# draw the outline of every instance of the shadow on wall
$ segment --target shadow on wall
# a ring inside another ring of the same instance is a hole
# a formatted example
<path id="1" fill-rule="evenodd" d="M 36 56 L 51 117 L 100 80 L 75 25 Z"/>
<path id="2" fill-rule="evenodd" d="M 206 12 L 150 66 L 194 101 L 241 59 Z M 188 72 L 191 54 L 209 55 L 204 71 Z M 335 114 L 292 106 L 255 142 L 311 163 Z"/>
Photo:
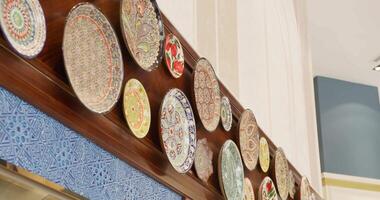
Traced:
<path id="1" fill-rule="evenodd" d="M 379 168 L 380 164 L 380 109 L 378 88 L 324 77 L 316 77 L 314 80 L 315 86 L 317 110 L 318 130 L 322 172 L 326 172 L 356 176 L 380 179 L 380 172 Z"/>

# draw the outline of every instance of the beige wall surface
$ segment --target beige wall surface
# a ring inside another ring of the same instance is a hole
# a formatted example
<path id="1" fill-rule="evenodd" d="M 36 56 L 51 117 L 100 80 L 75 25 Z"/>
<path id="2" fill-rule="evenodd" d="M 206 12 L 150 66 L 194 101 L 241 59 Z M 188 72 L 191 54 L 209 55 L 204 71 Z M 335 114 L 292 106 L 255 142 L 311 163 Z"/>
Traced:
<path id="1" fill-rule="evenodd" d="M 306 7 L 303 0 L 245 0 L 239 1 L 217 0 L 208 0 L 178 1 L 183 3 L 175 3 L 179 8 L 172 6 L 173 1 L 158 0 L 159 6 L 185 37 L 189 36 L 192 41 L 193 47 L 200 55 L 209 59 L 213 65 L 218 76 L 245 107 L 253 110 L 260 125 L 263 129 L 275 143 L 283 148 L 289 160 L 304 174 L 310 179 L 314 188 L 321 193 L 322 189 L 321 182 L 320 166 L 315 113 L 314 92 L 309 47 L 306 24 Z M 172 9 L 186 10 L 187 15 L 170 14 L 177 12 Z M 181 28 L 187 25 L 187 21 L 193 24 L 193 29 Z M 187 8 L 187 4 L 193 5 Z"/>

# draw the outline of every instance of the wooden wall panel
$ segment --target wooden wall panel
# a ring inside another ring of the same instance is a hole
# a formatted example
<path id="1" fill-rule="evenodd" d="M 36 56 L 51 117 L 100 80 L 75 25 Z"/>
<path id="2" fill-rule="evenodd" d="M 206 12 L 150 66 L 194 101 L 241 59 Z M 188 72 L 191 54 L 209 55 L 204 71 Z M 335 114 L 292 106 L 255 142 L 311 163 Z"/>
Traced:
<path id="1" fill-rule="evenodd" d="M 197 138 L 207 137 L 214 155 L 214 173 L 207 184 L 203 183 L 194 175 L 193 170 L 185 174 L 179 174 L 171 167 L 160 146 L 158 128 L 158 113 L 162 98 L 169 89 L 175 87 L 183 90 L 192 103 L 195 111 L 194 102 L 191 97 L 192 73 L 195 63 L 199 56 L 164 16 L 163 17 L 166 33 L 173 33 L 178 36 L 184 48 L 186 67 L 184 74 L 180 79 L 172 78 L 163 61 L 158 69 L 149 73 L 139 68 L 129 55 L 121 35 L 119 21 L 119 0 L 95 0 L 89 1 L 98 7 L 110 21 L 118 36 L 124 58 L 125 72 L 124 83 L 131 78 L 138 78 L 146 88 L 150 100 L 152 115 L 152 124 L 147 137 L 143 139 L 138 139 L 134 137 L 128 128 L 122 113 L 122 101 L 120 100 L 112 111 L 104 115 L 96 114 L 86 109 L 78 100 L 68 82 L 63 63 L 62 45 L 63 31 L 66 17 L 71 8 L 81 1 L 75 0 L 56 1 L 50 0 L 40 0 L 45 13 L 47 25 L 47 42 L 40 56 L 32 60 L 25 60 L 13 53 L 2 37 L 0 41 L 0 85 L 4 87 L 81 134 L 88 138 L 101 147 L 184 196 L 194 199 L 223 199 L 217 177 L 217 159 L 218 153 L 225 140 L 230 139 L 237 140 L 237 122 L 243 108 L 225 87 L 220 83 L 221 93 L 229 97 L 232 105 L 234 119 L 231 133 L 226 133 L 220 125 L 213 133 L 206 132 L 197 117 Z M 251 172 L 245 171 L 246 175 L 250 178 L 256 192 L 262 179 L 267 175 L 257 169 Z M 271 141 L 267 138 L 270 145 L 271 156 L 273 156 L 276 148 Z M 300 183 L 300 175 L 295 171 L 296 183 Z M 273 173 L 273 167 L 271 167 L 269 175 Z M 261 131 L 262 136 L 267 136 Z"/>

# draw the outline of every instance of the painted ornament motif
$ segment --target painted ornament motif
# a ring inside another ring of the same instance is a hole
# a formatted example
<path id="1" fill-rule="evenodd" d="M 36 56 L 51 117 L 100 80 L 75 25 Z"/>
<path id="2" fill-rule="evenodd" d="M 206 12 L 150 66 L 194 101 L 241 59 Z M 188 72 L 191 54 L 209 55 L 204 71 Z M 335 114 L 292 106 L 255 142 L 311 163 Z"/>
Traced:
<path id="1" fill-rule="evenodd" d="M 260 186 L 259 191 L 259 195 L 258 193 L 259 199 L 260 200 L 278 200 L 278 197 L 275 186 L 271 178 L 269 177 L 265 177 Z"/>
<path id="2" fill-rule="evenodd" d="M 192 166 L 194 160 L 196 147 L 196 127 L 193 112 L 190 103 L 184 93 L 180 90 L 175 88 L 168 91 L 162 102 L 160 112 L 160 125 L 161 143 L 171 164 L 174 168 L 174 169 L 180 173 L 186 173 Z"/>
<path id="3" fill-rule="evenodd" d="M 217 127 L 220 119 L 221 99 L 219 88 L 219 84 L 215 73 L 209 61 L 204 58 L 201 58 L 197 61 L 194 73 L 194 93 L 197 110 L 201 121 L 206 130 L 210 132 L 214 131 Z"/>
<path id="4" fill-rule="evenodd" d="M 277 186 L 279 193 L 279 197 L 280 195 L 281 199 L 287 199 L 289 191 L 288 186 L 288 179 L 289 169 L 288 164 L 284 151 L 280 148 L 278 148 L 275 154 L 275 174 Z"/>
<path id="5" fill-rule="evenodd" d="M 301 181 L 300 190 L 300 200 L 310 200 L 312 192 L 311 191 L 309 182 L 307 178 L 306 177 L 302 177 Z"/>
<path id="6" fill-rule="evenodd" d="M 252 111 L 248 109 L 243 112 L 239 121 L 239 140 L 240 148 L 242 156 L 244 163 L 248 170 L 254 170 L 257 164 L 259 155 L 259 129 L 256 120 Z"/>
<path id="7" fill-rule="evenodd" d="M 244 178 L 244 200 L 255 200 L 254 190 L 253 189 L 251 181 L 247 178 Z"/>
<path id="8" fill-rule="evenodd" d="M 122 0 L 121 5 L 121 26 L 124 39 L 130 53 L 138 65 L 143 69 L 147 71 L 150 71 L 156 68 L 161 61 L 163 55 L 164 31 L 160 13 L 157 4 L 155 0 Z"/>
<path id="9" fill-rule="evenodd" d="M 221 101 L 221 110 L 220 112 L 222 124 L 223 128 L 227 131 L 230 131 L 232 126 L 232 112 L 230 102 L 228 98 L 229 97 L 224 96 Z"/>
<path id="10" fill-rule="evenodd" d="M 294 199 L 296 191 L 295 185 L 295 181 L 293 173 L 290 169 L 288 175 L 288 184 L 289 194 L 290 198 Z"/>
<path id="11" fill-rule="evenodd" d="M 129 127 L 134 135 L 138 138 L 142 138 L 146 136 L 149 130 L 151 121 L 151 113 L 149 101 L 148 97 L 143 85 L 136 79 L 130 79 L 126 84 L 124 91 L 123 109 L 126 120 Z"/>
<path id="12" fill-rule="evenodd" d="M 120 95 L 124 75 L 123 66 L 123 62 L 120 47 L 115 33 L 111 25 L 105 16 L 94 6 L 89 3 L 80 3 L 71 10 L 66 20 L 63 42 L 63 52 L 66 71 L 72 87 L 79 99 L 87 108 L 96 113 L 104 113 L 109 111 L 116 103 Z"/>
<path id="13" fill-rule="evenodd" d="M 212 163 L 213 153 L 209 147 L 208 148 L 208 143 L 206 138 L 198 140 L 197 144 L 197 148 L 195 154 L 195 158 L 194 163 L 196 172 L 198 177 L 203 181 L 207 183 L 207 182 L 209 178 L 213 172 L 213 167 Z"/>
<path id="14" fill-rule="evenodd" d="M 268 170 L 270 165 L 270 158 L 269 147 L 267 141 L 264 137 L 261 137 L 260 140 L 259 158 L 259 162 L 262 170 L 265 174 Z"/>
<path id="15" fill-rule="evenodd" d="M 0 25 L 5 37 L 12 47 L 21 55 L 27 58 L 33 58 L 37 56 L 42 50 L 46 39 L 46 24 L 44 14 L 41 6 L 38 0 L 0 0 Z"/>
<path id="16" fill-rule="evenodd" d="M 176 36 L 172 34 L 168 34 L 166 37 L 165 44 L 165 59 L 167 67 L 174 78 L 178 78 L 183 74 L 184 68 L 184 56 L 182 47 L 180 43 L 180 42 Z"/>
<path id="17" fill-rule="evenodd" d="M 231 140 L 227 140 L 222 147 L 219 154 L 219 180 L 220 186 L 226 199 L 231 200 L 239 200 L 243 199 L 244 195 L 244 171 L 239 151 L 237 145 Z"/>

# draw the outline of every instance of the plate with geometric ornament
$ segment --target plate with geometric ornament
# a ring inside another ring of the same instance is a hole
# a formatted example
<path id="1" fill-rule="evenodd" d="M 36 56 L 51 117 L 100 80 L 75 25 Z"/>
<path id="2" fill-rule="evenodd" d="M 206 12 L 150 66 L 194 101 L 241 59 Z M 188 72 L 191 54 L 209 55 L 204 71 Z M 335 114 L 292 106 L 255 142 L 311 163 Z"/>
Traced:
<path id="1" fill-rule="evenodd" d="M 126 120 L 129 127 L 132 132 L 137 138 L 141 138 L 145 137 L 149 130 L 151 121 L 151 113 L 149 101 L 147 94 L 141 82 L 136 79 L 130 79 L 125 85 L 123 101 L 123 109 Z"/>
<path id="2" fill-rule="evenodd" d="M 159 125 L 161 144 L 171 164 L 176 171 L 180 173 L 185 173 L 190 170 L 194 161 L 197 140 L 196 137 L 196 127 L 194 115 L 190 103 L 185 95 L 181 90 L 175 88 L 168 91 L 162 101 L 160 110 Z"/>
<path id="3" fill-rule="evenodd" d="M 161 19 L 161 15 L 157 4 L 155 0 L 122 0 L 120 8 L 121 10 L 120 15 L 122 34 L 128 50 L 135 61 L 141 68 L 147 71 L 151 71 L 156 68 L 162 60 L 163 54 L 163 48 L 165 36 L 163 24 Z"/>
<path id="4" fill-rule="evenodd" d="M 214 71 L 209 61 L 205 58 L 201 58 L 197 61 L 193 75 L 193 93 L 196 105 L 197 112 L 202 123 L 205 129 L 210 132 L 214 131 L 217 127 L 219 123 L 220 118 L 221 102 L 221 97 L 220 93 L 218 80 Z"/>
<path id="5" fill-rule="evenodd" d="M 223 145 L 219 152 L 218 161 L 218 174 L 220 187 L 222 191 L 225 198 L 229 200 L 239 200 L 243 199 L 244 195 L 244 171 L 243 166 L 238 147 L 232 140 L 227 140 Z"/>
<path id="6" fill-rule="evenodd" d="M 66 24 L 64 29 L 63 44 L 63 54 L 65 66 L 69 81 L 75 93 L 84 106 L 96 113 L 105 113 L 111 110 L 118 100 L 120 96 L 124 74 L 124 68 L 121 51 L 116 34 L 110 23 L 104 15 L 93 5 L 89 3 L 79 3 L 70 11 L 66 19 Z"/>
<path id="7" fill-rule="evenodd" d="M 183 51 L 182 46 L 178 38 L 173 34 L 168 34 L 167 36 L 166 34 L 165 47 L 165 59 L 167 67 L 171 74 L 174 78 L 178 78 L 183 74 L 184 68 L 184 55 Z"/>
<path id="8" fill-rule="evenodd" d="M 41 6 L 38 0 L 0 0 L 0 26 L 4 36 L 10 45 L 17 53 L 26 58 L 33 58 L 37 56 L 42 50 L 46 40 L 46 24 L 44 14 Z"/>
<path id="9" fill-rule="evenodd" d="M 229 97 L 223 96 L 221 102 L 221 110 L 220 112 L 222 125 L 225 130 L 226 131 L 230 131 L 232 126 L 232 112 L 230 102 L 228 98 Z"/>
<path id="10" fill-rule="evenodd" d="M 271 178 L 269 177 L 265 177 L 260 185 L 259 190 L 259 195 L 258 193 L 259 200 L 278 200 L 278 197 L 275 186 Z"/>
<path id="11" fill-rule="evenodd" d="M 248 109 L 246 109 L 241 115 L 241 116 L 239 120 L 239 143 L 242 156 L 244 163 L 248 170 L 254 170 L 258 162 L 259 152 L 259 128 L 257 124 L 256 120 L 252 111 Z"/>
<path id="12" fill-rule="evenodd" d="M 289 171 L 288 162 L 284 152 L 282 149 L 283 148 L 278 148 L 275 154 L 275 178 L 279 195 L 281 198 L 282 199 L 287 199 L 289 193 L 288 184 L 288 177 Z"/>

